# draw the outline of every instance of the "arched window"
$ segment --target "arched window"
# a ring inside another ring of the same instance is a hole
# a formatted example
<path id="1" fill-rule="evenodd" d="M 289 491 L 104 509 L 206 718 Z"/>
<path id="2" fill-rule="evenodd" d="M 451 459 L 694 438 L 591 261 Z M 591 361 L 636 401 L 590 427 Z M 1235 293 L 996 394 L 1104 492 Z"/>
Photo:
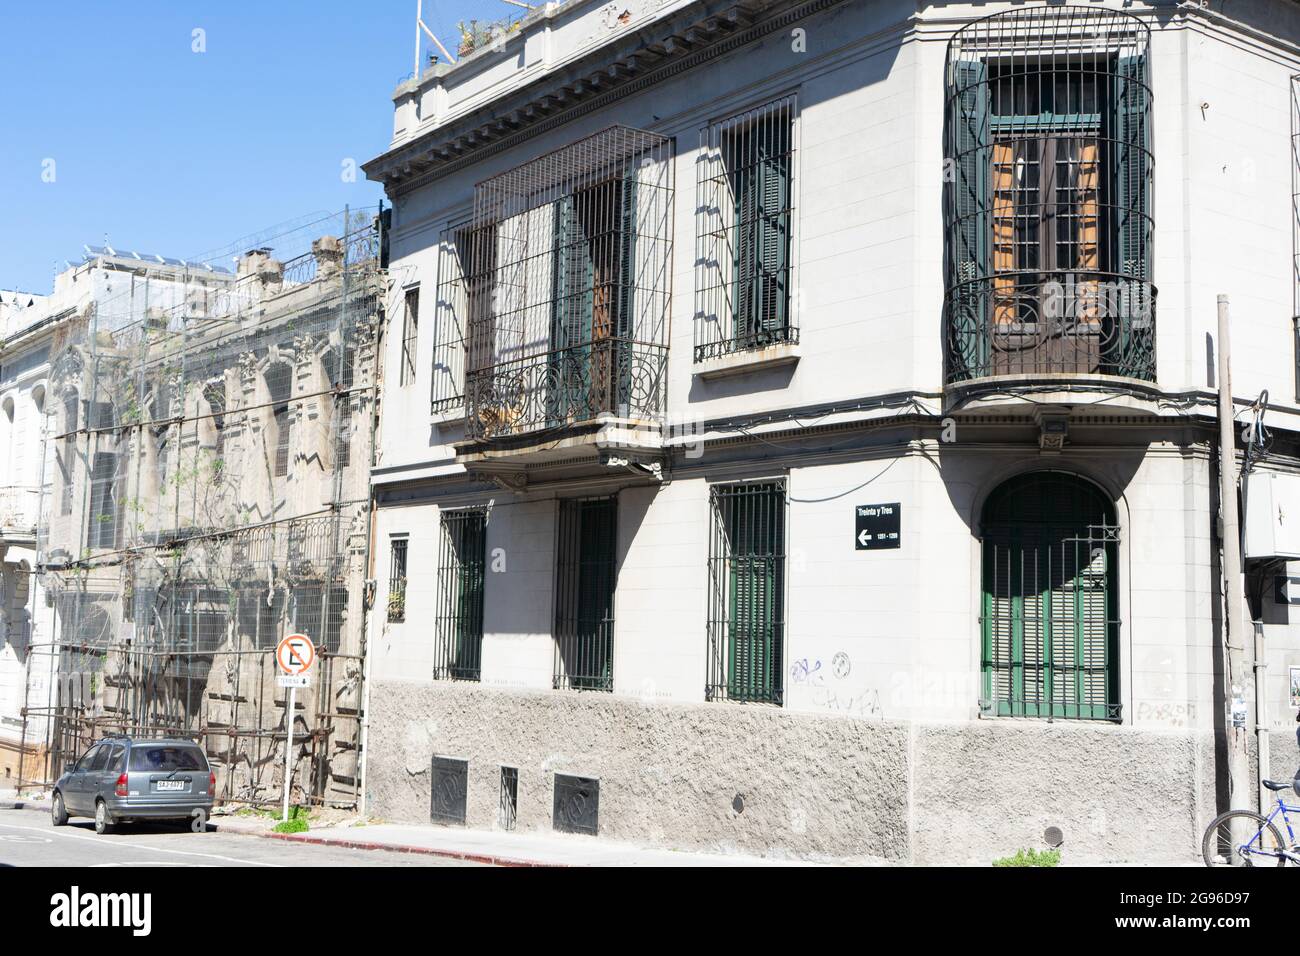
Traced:
<path id="1" fill-rule="evenodd" d="M 985 504 L 982 517 L 983 584 L 982 605 L 982 708 L 995 715 L 1116 720 L 1120 719 L 1118 649 L 1119 628 L 1117 573 L 1118 531 L 1111 502 L 1094 484 L 1060 472 L 1038 472 L 1012 478 L 997 488 Z"/>
<path id="2" fill-rule="evenodd" d="M 288 473 L 291 433 L 290 401 L 292 380 L 292 370 L 289 364 L 281 362 L 270 366 L 266 372 L 266 381 L 272 404 L 273 414 L 276 426 L 276 438 L 274 468 L 274 477 L 285 477 Z"/>

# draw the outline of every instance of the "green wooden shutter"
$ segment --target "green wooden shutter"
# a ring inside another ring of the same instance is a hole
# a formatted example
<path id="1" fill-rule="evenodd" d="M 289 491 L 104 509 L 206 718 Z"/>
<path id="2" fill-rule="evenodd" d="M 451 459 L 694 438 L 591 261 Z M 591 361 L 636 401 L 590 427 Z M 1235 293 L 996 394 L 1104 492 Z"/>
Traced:
<path id="1" fill-rule="evenodd" d="M 1114 666 L 1117 640 L 1117 593 L 1115 583 L 1115 542 L 1109 508 L 1095 489 L 1070 476 L 1047 472 L 1014 479 L 994 492 L 984 516 L 982 630 L 984 695 L 992 713 L 1009 716 L 1111 719 L 1118 705 L 1118 677 Z"/>
<path id="2" fill-rule="evenodd" d="M 790 238 L 789 217 L 791 185 L 790 176 L 790 127 L 787 121 L 778 120 L 764 126 L 759 146 L 759 193 L 761 229 L 759 239 L 760 273 L 758 326 L 765 342 L 783 340 L 788 316 L 788 263 Z"/>
<path id="3" fill-rule="evenodd" d="M 956 115 L 951 118 L 956 165 L 954 189 L 955 234 L 948 238 L 954 249 L 952 261 L 955 273 L 950 279 L 950 288 L 956 290 L 949 320 L 957 325 L 950 332 L 956 368 L 950 370 L 959 378 L 975 377 L 988 367 L 989 355 L 987 288 L 979 281 L 989 275 L 989 243 L 991 227 L 988 198 L 991 142 L 987 69 L 983 61 L 961 61 L 956 63 Z"/>
<path id="4" fill-rule="evenodd" d="M 582 502 L 578 540 L 580 573 L 577 585 L 577 673 L 572 675 L 572 686 L 587 689 L 612 690 L 613 609 L 616 567 L 616 502 L 611 498 Z"/>
<path id="5" fill-rule="evenodd" d="M 783 612 L 784 532 L 784 491 L 780 485 L 736 488 L 724 502 L 729 547 L 727 689 L 728 698 L 738 700 L 780 702 Z"/>
<path id="6" fill-rule="evenodd" d="M 751 347 L 784 340 L 788 322 L 791 172 L 790 167 L 791 126 L 788 117 L 771 118 L 731 135 L 730 153 L 736 238 L 733 244 L 734 334 L 744 347 Z"/>
<path id="7" fill-rule="evenodd" d="M 611 345 L 613 364 L 611 394 L 616 414 L 631 404 L 631 379 L 632 343 L 640 337 L 636 319 L 637 283 L 636 247 L 638 220 L 637 168 L 634 164 L 627 172 L 621 184 L 618 282 L 619 293 L 616 299 L 616 312 L 613 328 L 617 341 Z"/>
<path id="8" fill-rule="evenodd" d="M 552 249 L 552 295 L 551 350 L 548 398 L 548 425 L 554 426 L 574 417 L 582 418 L 588 392 L 589 363 L 594 303 L 594 269 L 589 242 L 582 225 L 573 196 L 566 196 L 555 203 Z"/>
<path id="9" fill-rule="evenodd" d="M 477 679 L 479 673 L 483 624 L 486 514 L 474 513 L 463 517 L 450 526 L 454 537 L 453 546 L 457 563 L 455 589 L 455 628 L 452 651 L 452 677 Z"/>

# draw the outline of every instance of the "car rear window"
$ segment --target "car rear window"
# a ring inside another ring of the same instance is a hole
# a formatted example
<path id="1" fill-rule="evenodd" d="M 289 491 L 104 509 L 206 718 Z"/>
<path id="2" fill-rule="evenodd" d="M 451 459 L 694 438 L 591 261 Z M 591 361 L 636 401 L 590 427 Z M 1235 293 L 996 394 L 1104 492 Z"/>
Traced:
<path id="1" fill-rule="evenodd" d="M 201 771 L 207 770 L 206 758 L 198 747 L 181 745 L 137 745 L 131 748 L 129 763 L 131 771 L 152 771 L 169 772 L 178 770 Z"/>

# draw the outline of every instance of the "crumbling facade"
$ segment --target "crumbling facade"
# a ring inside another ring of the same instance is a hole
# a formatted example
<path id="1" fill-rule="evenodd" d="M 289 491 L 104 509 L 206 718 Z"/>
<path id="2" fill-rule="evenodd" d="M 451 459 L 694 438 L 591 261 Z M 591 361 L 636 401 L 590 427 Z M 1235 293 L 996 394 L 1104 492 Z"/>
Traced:
<path id="1" fill-rule="evenodd" d="M 278 259 L 268 247 L 241 255 L 233 272 L 189 266 L 167 280 L 146 264 L 122 262 L 115 295 L 92 303 L 56 330 L 50 360 L 38 568 L 55 616 L 48 649 L 58 679 L 43 714 L 29 709 L 30 729 L 46 739 L 49 778 L 105 730 L 195 736 L 206 748 L 217 775 L 217 799 L 259 802 L 280 799 L 287 720 L 294 720 L 293 799 L 350 805 L 356 800 L 362 699 L 362 627 L 366 572 L 373 403 L 374 335 L 383 285 L 378 219 L 347 217 L 295 258 Z M 306 633 L 319 648 L 311 686 L 287 715 L 287 691 L 275 685 L 274 646 L 290 633 Z"/>

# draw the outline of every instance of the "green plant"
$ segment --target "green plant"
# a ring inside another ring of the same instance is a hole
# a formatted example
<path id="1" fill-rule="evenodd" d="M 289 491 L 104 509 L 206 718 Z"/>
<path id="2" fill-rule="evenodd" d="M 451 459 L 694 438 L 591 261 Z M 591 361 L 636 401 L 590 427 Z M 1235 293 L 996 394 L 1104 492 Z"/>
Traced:
<path id="1" fill-rule="evenodd" d="M 1014 856 L 997 859 L 991 864 L 995 867 L 1054 867 L 1059 865 L 1061 856 L 1060 849 L 1053 849 L 1038 851 L 1031 848 L 1018 850 Z"/>
<path id="2" fill-rule="evenodd" d="M 278 823 L 273 827 L 273 831 L 279 833 L 297 833 L 309 831 L 309 825 L 306 819 L 299 817 L 291 817 L 290 819 Z"/>

